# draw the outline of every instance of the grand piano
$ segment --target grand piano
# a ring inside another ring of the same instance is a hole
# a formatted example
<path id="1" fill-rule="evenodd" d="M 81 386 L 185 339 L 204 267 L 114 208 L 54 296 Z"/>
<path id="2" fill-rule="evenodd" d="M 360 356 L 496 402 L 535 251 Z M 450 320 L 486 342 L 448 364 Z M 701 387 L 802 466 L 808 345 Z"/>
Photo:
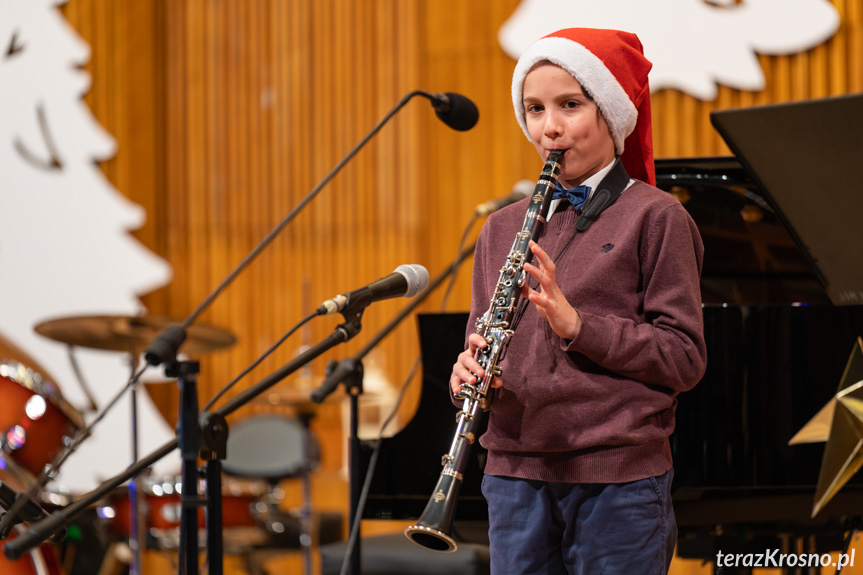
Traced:
<path id="1" fill-rule="evenodd" d="M 713 122 L 736 155 L 729 157 L 656 160 L 658 186 L 677 197 L 696 221 L 705 244 L 702 295 L 709 366 L 700 384 L 679 396 L 676 430 L 670 439 L 675 462 L 673 494 L 679 526 L 678 555 L 712 561 L 717 553 L 763 552 L 776 547 L 791 552 L 840 551 L 844 536 L 863 513 L 863 480 L 858 473 L 815 518 L 811 517 L 824 443 L 788 446 L 789 439 L 833 397 L 856 339 L 863 335 L 863 306 L 846 286 L 859 280 L 859 247 L 847 245 L 846 231 L 838 229 L 862 213 L 859 189 L 836 187 L 823 161 L 843 161 L 845 152 L 833 149 L 805 152 L 761 149 L 767 129 L 787 142 L 786 129 L 806 133 L 806 124 L 846 117 L 846 105 L 863 109 L 863 98 L 818 101 L 815 110 L 800 105 L 714 114 Z M 439 457 L 448 451 L 455 426 L 455 410 L 447 397 L 450 368 L 463 345 L 467 313 L 418 315 L 418 323 L 424 367 L 422 396 L 416 414 L 401 432 L 384 440 L 363 517 L 409 519 L 419 517 L 439 476 Z M 476 444 L 459 499 L 453 537 L 472 541 L 488 514 L 479 489 L 485 452 Z M 835 218 L 813 227 L 808 219 L 820 217 L 811 203 L 830 200 L 836 208 Z M 803 190 L 782 181 L 782 163 L 803 182 Z M 843 145 L 840 128 L 809 143 L 815 147 L 831 138 Z M 814 171 L 828 188 L 814 189 L 805 178 Z M 850 154 L 863 159 L 861 144 L 852 144 Z M 364 470 L 373 444 L 364 444 Z M 804 157 L 822 162 L 802 167 Z"/>

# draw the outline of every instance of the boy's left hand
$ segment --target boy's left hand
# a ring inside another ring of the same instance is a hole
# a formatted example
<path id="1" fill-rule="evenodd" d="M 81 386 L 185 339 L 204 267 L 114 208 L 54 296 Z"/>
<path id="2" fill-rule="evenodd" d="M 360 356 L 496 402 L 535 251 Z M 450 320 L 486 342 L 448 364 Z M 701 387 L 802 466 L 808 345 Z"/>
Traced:
<path id="1" fill-rule="evenodd" d="M 541 316 L 548 321 L 553 331 L 562 338 L 570 340 L 575 339 L 581 327 L 581 319 L 577 311 L 567 301 L 556 282 L 556 267 L 554 263 L 544 250 L 536 242 L 531 241 L 529 245 L 538 266 L 528 263 L 524 263 L 524 270 L 539 282 L 539 291 L 532 288 L 526 282 L 522 289 L 522 296 L 528 298 L 536 307 Z"/>

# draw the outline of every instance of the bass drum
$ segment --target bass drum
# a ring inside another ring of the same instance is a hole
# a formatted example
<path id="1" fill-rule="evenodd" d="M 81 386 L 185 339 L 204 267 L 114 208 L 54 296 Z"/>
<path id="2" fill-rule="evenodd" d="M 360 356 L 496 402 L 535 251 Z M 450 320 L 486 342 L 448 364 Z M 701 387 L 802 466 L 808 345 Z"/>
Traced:
<path id="1" fill-rule="evenodd" d="M 266 534 L 257 524 L 255 513 L 263 497 L 269 493 L 269 487 L 265 482 L 222 477 L 222 522 L 224 553 L 229 554 L 238 554 L 249 548 L 263 544 L 266 540 Z M 176 550 L 179 545 L 180 525 L 182 505 L 182 485 L 179 477 L 173 476 L 161 479 L 141 478 L 142 522 L 146 528 L 148 547 L 164 550 Z M 128 540 L 130 533 L 132 511 L 128 486 L 116 490 L 109 498 L 109 504 L 96 510 L 99 516 L 109 520 L 106 525 L 118 540 Z M 198 521 L 200 544 L 205 543 L 205 513 L 203 507 L 198 510 Z M 204 483 L 201 479 L 197 487 L 198 493 L 204 493 Z"/>
<path id="2" fill-rule="evenodd" d="M 54 550 L 49 544 L 45 544 L 40 548 L 34 549 L 14 562 L 7 559 L 3 553 L 0 553 L 0 574 L 5 575 L 63 575 Z M 20 530 L 20 526 L 14 529 L 7 541 L 15 538 Z"/>
<path id="3" fill-rule="evenodd" d="M 72 435 L 84 426 L 83 416 L 64 399 L 58 387 L 48 379 L 33 360 L 12 344 L 0 337 L 0 395 L 3 399 L 0 406 L 0 480 L 19 492 L 29 488 L 43 469 L 64 447 L 64 437 Z"/>

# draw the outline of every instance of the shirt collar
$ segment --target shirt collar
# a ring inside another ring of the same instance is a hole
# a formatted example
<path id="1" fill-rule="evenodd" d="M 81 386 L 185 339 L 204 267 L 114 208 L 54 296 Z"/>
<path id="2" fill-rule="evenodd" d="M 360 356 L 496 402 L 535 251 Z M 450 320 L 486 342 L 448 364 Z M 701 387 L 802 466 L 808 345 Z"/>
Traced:
<path id="1" fill-rule="evenodd" d="M 603 168 L 585 180 L 581 185 L 591 186 L 590 196 L 592 196 L 596 188 L 602 181 L 602 180 L 613 167 L 617 157 L 615 157 L 612 161 Z M 550 220 L 552 216 L 555 212 L 560 201 L 565 201 L 565 199 L 558 199 L 551 201 L 546 219 L 546 221 Z"/>

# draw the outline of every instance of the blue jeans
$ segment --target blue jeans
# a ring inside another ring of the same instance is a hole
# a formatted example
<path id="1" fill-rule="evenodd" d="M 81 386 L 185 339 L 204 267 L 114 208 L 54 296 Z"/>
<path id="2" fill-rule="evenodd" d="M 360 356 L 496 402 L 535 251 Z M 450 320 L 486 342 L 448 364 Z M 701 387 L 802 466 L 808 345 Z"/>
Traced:
<path id="1" fill-rule="evenodd" d="M 486 475 L 483 479 L 482 491 L 488 502 L 490 521 L 489 533 L 492 575 L 658 575 L 667 573 L 673 554 L 677 533 L 670 492 L 673 470 L 660 476 L 623 484 L 580 484 L 552 483 Z"/>

